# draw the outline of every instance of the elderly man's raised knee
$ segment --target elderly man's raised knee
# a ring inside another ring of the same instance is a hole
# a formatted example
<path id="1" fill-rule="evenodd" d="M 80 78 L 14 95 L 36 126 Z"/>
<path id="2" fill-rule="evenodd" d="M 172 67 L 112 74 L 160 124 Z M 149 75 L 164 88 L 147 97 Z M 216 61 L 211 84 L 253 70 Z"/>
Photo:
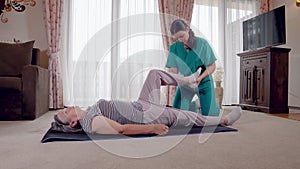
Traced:
<path id="1" fill-rule="evenodd" d="M 151 70 L 150 69 L 148 76 L 154 77 L 158 77 L 158 75 L 161 70 L 155 69 Z"/>

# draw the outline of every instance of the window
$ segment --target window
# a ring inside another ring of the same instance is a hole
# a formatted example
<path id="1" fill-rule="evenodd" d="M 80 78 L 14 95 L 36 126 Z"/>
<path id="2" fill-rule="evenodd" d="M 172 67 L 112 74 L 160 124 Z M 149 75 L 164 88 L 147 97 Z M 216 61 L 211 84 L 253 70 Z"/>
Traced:
<path id="1" fill-rule="evenodd" d="M 242 0 L 238 1 L 234 0 L 195 0 L 192 19 L 191 24 L 192 28 L 197 36 L 201 36 L 205 38 L 211 45 L 214 51 L 217 58 L 217 67 L 220 67 L 224 69 L 223 79 L 224 95 L 223 103 L 226 104 L 238 103 L 239 93 L 239 59 L 236 54 L 242 51 L 242 21 L 257 14 L 259 7 L 259 3 L 255 0 Z"/>
<path id="2" fill-rule="evenodd" d="M 79 0 L 74 0 L 69 2 L 69 13 L 68 20 L 69 26 L 66 31 L 68 32 L 67 43 L 67 59 L 62 61 L 64 65 L 64 79 L 69 79 L 64 81 L 64 101 L 67 105 L 75 104 L 85 106 L 95 103 L 98 99 L 102 98 L 107 99 L 136 100 L 148 70 L 154 67 L 164 67 L 166 58 L 163 49 L 158 11 L 158 5 L 157 0 L 152 1 L 142 0 L 104 1 L 94 0 L 89 0 L 84 2 Z"/>

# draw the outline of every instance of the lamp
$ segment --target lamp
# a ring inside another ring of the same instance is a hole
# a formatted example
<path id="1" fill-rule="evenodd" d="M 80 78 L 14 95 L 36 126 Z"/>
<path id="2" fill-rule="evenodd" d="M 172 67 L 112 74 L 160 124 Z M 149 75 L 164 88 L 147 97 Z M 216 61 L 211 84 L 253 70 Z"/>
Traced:
<path id="1" fill-rule="evenodd" d="M 300 7 L 300 0 L 296 0 L 296 6 L 299 7 Z"/>

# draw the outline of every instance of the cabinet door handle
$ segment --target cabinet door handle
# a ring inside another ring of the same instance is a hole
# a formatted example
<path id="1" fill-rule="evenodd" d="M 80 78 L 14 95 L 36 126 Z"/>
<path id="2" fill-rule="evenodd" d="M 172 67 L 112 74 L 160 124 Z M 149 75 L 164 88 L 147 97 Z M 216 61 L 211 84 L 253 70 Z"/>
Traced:
<path id="1" fill-rule="evenodd" d="M 263 60 L 258 61 L 261 63 L 262 61 Z"/>

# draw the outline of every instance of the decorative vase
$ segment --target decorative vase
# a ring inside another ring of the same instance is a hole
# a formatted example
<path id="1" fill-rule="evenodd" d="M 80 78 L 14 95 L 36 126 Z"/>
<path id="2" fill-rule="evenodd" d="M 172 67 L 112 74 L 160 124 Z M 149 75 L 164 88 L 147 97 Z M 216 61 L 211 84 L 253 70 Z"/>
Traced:
<path id="1" fill-rule="evenodd" d="M 221 82 L 223 81 L 217 81 L 215 82 L 216 84 L 215 91 L 216 95 L 216 99 L 218 104 L 220 108 L 221 109 L 222 109 L 222 105 L 223 95 L 223 87 L 221 86 Z"/>
<path id="2" fill-rule="evenodd" d="M 216 85 L 215 87 L 216 99 L 218 104 L 221 110 L 222 108 L 223 92 L 223 87 L 221 85 L 223 74 L 223 68 L 221 67 L 217 67 L 215 73 L 213 75 L 214 80 Z"/>

